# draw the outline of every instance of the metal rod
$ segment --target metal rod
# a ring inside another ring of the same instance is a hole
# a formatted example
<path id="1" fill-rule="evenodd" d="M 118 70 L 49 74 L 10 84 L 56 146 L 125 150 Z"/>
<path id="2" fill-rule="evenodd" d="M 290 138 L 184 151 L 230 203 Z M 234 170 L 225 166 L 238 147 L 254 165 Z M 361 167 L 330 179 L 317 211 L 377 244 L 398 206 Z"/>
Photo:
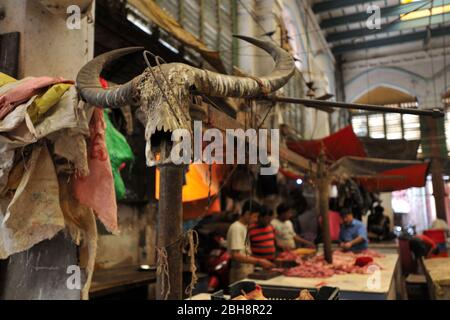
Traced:
<path id="1" fill-rule="evenodd" d="M 444 117 L 445 115 L 444 111 L 441 109 L 424 110 L 407 108 L 390 107 L 378 105 L 359 104 L 351 103 L 340 102 L 326 101 L 310 99 L 270 96 L 269 96 L 267 97 L 263 97 L 257 98 L 260 100 L 289 103 L 300 104 L 316 108 L 336 108 L 353 109 L 391 113 L 409 114 L 423 116 L 431 116 L 435 118 Z"/>

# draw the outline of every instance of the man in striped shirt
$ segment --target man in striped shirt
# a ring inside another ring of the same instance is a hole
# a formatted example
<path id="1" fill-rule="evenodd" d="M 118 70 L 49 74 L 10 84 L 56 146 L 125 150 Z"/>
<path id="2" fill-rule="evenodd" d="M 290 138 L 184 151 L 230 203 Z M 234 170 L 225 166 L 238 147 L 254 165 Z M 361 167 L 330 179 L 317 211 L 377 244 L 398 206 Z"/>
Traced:
<path id="1" fill-rule="evenodd" d="M 274 218 L 274 214 L 272 210 L 265 206 L 261 206 L 257 223 L 250 226 L 249 231 L 249 238 L 251 247 L 252 255 L 258 258 L 261 258 L 273 261 L 275 258 L 275 232 L 274 228 L 271 224 L 272 219 Z"/>

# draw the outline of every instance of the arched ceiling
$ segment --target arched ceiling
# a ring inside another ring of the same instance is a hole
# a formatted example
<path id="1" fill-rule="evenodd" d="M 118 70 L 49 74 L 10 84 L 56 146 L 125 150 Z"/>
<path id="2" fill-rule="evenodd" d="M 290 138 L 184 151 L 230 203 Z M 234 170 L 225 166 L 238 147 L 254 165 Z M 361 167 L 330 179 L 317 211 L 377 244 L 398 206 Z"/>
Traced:
<path id="1" fill-rule="evenodd" d="M 410 102 L 415 102 L 416 98 L 406 93 L 392 88 L 380 86 L 371 90 L 367 92 L 355 101 L 355 103 L 366 104 L 382 105 L 395 104 Z"/>

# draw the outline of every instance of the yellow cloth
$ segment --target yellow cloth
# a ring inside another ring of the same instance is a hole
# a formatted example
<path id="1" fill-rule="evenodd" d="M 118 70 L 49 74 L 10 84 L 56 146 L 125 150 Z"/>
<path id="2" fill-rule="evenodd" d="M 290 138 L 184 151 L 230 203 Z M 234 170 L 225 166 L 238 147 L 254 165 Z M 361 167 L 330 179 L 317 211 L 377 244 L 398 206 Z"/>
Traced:
<path id="1" fill-rule="evenodd" d="M 16 82 L 17 80 L 11 77 L 6 74 L 0 72 L 0 87 L 9 83 Z"/>
<path id="2" fill-rule="evenodd" d="M 32 103 L 27 110 L 31 120 L 32 120 L 33 124 L 37 122 L 49 109 L 58 103 L 63 95 L 73 84 L 60 83 L 52 86 L 43 94 L 35 99 Z"/>

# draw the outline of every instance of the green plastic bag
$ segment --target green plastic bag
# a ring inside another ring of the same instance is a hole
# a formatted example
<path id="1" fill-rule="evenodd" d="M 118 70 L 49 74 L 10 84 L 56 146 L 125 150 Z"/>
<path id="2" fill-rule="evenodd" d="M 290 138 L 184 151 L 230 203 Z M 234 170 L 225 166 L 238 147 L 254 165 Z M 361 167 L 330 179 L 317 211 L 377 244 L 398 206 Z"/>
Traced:
<path id="1" fill-rule="evenodd" d="M 120 169 L 123 164 L 131 164 L 134 160 L 134 156 L 131 148 L 126 139 L 113 125 L 110 119 L 107 111 L 105 109 L 104 116 L 106 125 L 106 129 L 105 133 L 106 143 L 110 159 L 114 181 L 116 196 L 118 200 L 124 199 L 126 191 L 125 185 L 123 180 L 121 176 Z"/>

